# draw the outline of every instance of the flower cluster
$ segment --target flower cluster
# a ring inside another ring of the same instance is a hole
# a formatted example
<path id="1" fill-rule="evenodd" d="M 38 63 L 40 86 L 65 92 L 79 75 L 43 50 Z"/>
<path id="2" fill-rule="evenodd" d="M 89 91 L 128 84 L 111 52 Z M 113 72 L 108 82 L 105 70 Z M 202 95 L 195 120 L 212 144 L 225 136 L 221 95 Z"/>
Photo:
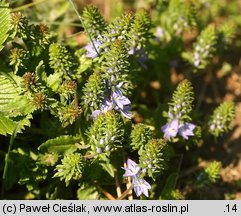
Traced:
<path id="1" fill-rule="evenodd" d="M 123 168 L 125 171 L 124 177 L 132 177 L 132 182 L 134 186 L 134 190 L 136 194 L 138 197 L 142 194 L 143 194 L 148 197 L 149 196 L 148 191 L 149 190 L 151 189 L 151 185 L 143 178 L 140 178 L 140 174 L 142 171 L 139 165 L 134 162 L 133 160 L 129 159 L 127 161 L 127 168 Z"/>
<path id="2" fill-rule="evenodd" d="M 138 151 L 139 157 L 139 164 L 140 166 L 146 174 L 154 180 L 156 177 L 160 175 L 163 170 L 167 167 L 167 162 L 169 161 L 170 155 L 170 149 L 165 139 L 152 139 L 148 141 L 148 142 L 144 147 Z"/>
<path id="3" fill-rule="evenodd" d="M 229 129 L 230 124 L 234 116 L 235 109 L 234 107 L 234 103 L 229 101 L 225 101 L 227 102 L 224 102 L 215 109 L 213 114 L 210 119 L 208 123 L 209 127 L 209 132 L 213 135 L 217 137 L 228 131 Z"/>
<path id="4" fill-rule="evenodd" d="M 127 118 L 131 119 L 131 114 L 130 110 L 131 108 L 130 104 L 131 104 L 130 100 L 123 94 L 129 86 L 127 85 L 130 83 L 127 72 L 129 68 L 129 64 L 127 62 L 129 55 L 124 43 L 122 41 L 116 40 L 110 48 L 109 52 L 105 55 L 106 60 L 107 61 L 103 63 L 102 70 L 106 72 L 103 73 L 103 77 L 105 84 L 105 89 L 103 93 L 103 99 L 98 108 L 92 113 L 91 117 L 94 118 L 100 114 L 100 113 L 104 113 L 110 109 L 114 109 L 120 113 Z"/>
<path id="5" fill-rule="evenodd" d="M 194 136 L 194 135 L 193 131 L 196 126 L 193 124 L 188 122 L 182 123 L 180 122 L 178 118 L 176 118 L 176 117 L 172 119 L 171 122 L 170 122 L 166 124 L 161 128 L 163 132 L 166 139 L 170 139 L 172 137 L 176 137 L 177 135 L 178 134 L 184 138 L 184 139 L 188 140 L 189 136 Z M 170 115 L 171 116 L 172 116 L 171 112 Z"/>
<path id="6" fill-rule="evenodd" d="M 124 136 L 123 122 L 121 117 L 117 114 L 112 111 L 109 111 L 105 113 L 98 116 L 89 130 L 88 133 L 89 140 L 88 141 L 91 147 L 93 153 L 95 153 L 99 154 L 104 153 L 108 156 L 112 150 L 113 151 L 118 147 L 119 147 L 123 140 Z"/>
<path id="7" fill-rule="evenodd" d="M 83 9 L 82 19 L 85 29 L 88 30 L 88 34 L 92 37 L 90 38 L 95 38 L 105 30 L 107 24 L 97 7 L 93 5 L 89 5 Z"/>
<path id="8" fill-rule="evenodd" d="M 107 26 L 97 9 L 90 6 L 83 13 L 83 21 L 85 25 L 87 33 L 90 39 L 90 43 L 83 48 L 86 50 L 85 57 L 92 59 L 99 57 L 99 63 L 101 63 L 101 81 L 104 80 L 105 86 L 101 83 L 104 90 L 100 92 L 98 90 L 98 99 L 93 101 L 93 92 L 86 86 L 88 89 L 85 88 L 87 93 L 84 97 L 84 102 L 88 101 L 90 105 L 93 109 L 90 118 L 95 119 L 100 113 L 105 113 L 109 110 L 113 109 L 121 113 L 125 117 L 131 119 L 131 102 L 127 96 L 132 89 L 134 78 L 130 74 L 130 59 L 136 59 L 143 68 L 147 68 L 146 62 L 147 60 L 147 54 L 145 50 L 151 36 L 149 31 L 151 26 L 151 20 L 148 13 L 144 10 L 140 10 L 134 15 L 129 13 L 117 18 Z M 87 106 L 83 113 L 87 112 L 90 110 Z M 92 29 L 91 26 L 95 26 Z M 133 58 L 129 56 L 135 56 Z"/>
<path id="9" fill-rule="evenodd" d="M 197 41 L 194 46 L 194 50 L 192 58 L 192 62 L 196 69 L 204 69 L 209 64 L 209 60 L 212 58 L 214 53 L 216 49 L 216 31 L 214 27 L 214 26 L 211 25 L 209 26 L 201 32 L 201 35 L 199 36 Z"/>
<path id="10" fill-rule="evenodd" d="M 100 106 L 100 108 L 96 110 L 91 114 L 91 118 L 94 119 L 100 114 L 102 113 L 106 113 L 109 109 L 110 110 L 114 108 L 117 112 L 118 111 L 124 116 L 129 119 L 131 118 L 131 114 L 130 110 L 131 108 L 130 104 L 131 104 L 130 100 L 122 94 L 122 92 L 118 86 L 116 86 L 112 92 L 111 90 L 110 96 L 110 100 L 106 98 L 105 98 L 103 102 Z"/>
<path id="11" fill-rule="evenodd" d="M 188 116 L 192 109 L 192 103 L 194 99 L 193 94 L 193 88 L 191 84 L 188 80 L 183 80 L 178 86 L 176 90 L 173 95 L 172 101 L 169 105 L 169 110 L 168 114 L 169 122 L 162 127 L 161 130 L 163 131 L 165 138 L 169 140 L 170 138 L 178 136 L 177 135 L 177 134 L 181 136 L 186 140 L 188 140 L 190 136 L 194 136 L 193 130 L 194 130 L 196 126 L 188 121 L 192 119 Z"/>

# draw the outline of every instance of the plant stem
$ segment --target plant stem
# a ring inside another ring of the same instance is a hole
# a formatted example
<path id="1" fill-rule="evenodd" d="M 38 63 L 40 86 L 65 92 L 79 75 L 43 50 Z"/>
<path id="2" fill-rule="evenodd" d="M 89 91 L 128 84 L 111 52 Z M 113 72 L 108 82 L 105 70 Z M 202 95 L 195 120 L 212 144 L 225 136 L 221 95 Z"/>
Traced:
<path id="1" fill-rule="evenodd" d="M 134 187 L 132 183 L 129 188 L 125 191 L 123 192 L 121 196 L 116 199 L 117 200 L 121 200 L 125 198 L 125 197 L 129 195 L 133 188 Z M 132 198 L 132 200 L 133 200 L 133 199 Z"/>
<path id="2" fill-rule="evenodd" d="M 182 163 L 183 159 L 183 154 L 181 154 L 178 166 L 177 175 L 175 180 L 174 187 L 175 189 L 177 182 L 179 173 L 180 173 Z"/>
<path id="3" fill-rule="evenodd" d="M 2 200 L 4 198 L 5 184 L 6 176 L 8 168 L 9 162 L 9 155 L 13 145 L 14 141 L 15 140 L 18 129 L 19 124 L 17 124 L 11 136 L 9 145 L 7 154 L 5 156 L 5 162 L 3 174 L 2 179 L 1 195 Z"/>
<path id="4" fill-rule="evenodd" d="M 132 177 L 128 177 L 127 180 L 126 186 L 127 190 L 123 193 L 121 197 L 120 195 L 120 199 L 126 192 L 127 191 L 129 192 L 125 195 L 126 197 L 128 194 L 128 200 L 133 200 L 133 196 L 132 192 L 133 186 L 131 178 Z M 128 167 L 127 166 L 126 162 L 124 162 L 124 168 Z"/>
<path id="5" fill-rule="evenodd" d="M 116 187 L 117 197 L 120 197 L 122 193 L 121 191 L 121 187 L 120 186 L 118 176 L 116 171 L 115 174 L 115 181 Z"/>
<path id="6" fill-rule="evenodd" d="M 98 184 L 94 183 L 93 183 L 101 192 L 102 193 L 110 200 L 115 200 L 115 198 L 109 193 L 99 186 Z"/>
<path id="7" fill-rule="evenodd" d="M 99 55 L 99 53 L 96 47 L 90 34 L 89 31 L 85 25 L 85 24 L 82 19 L 82 18 L 77 9 L 73 1 L 74 0 L 69 0 L 71 4 L 79 19 L 82 24 L 82 25 L 87 33 L 90 39 L 90 41 L 95 50 L 98 55 Z"/>

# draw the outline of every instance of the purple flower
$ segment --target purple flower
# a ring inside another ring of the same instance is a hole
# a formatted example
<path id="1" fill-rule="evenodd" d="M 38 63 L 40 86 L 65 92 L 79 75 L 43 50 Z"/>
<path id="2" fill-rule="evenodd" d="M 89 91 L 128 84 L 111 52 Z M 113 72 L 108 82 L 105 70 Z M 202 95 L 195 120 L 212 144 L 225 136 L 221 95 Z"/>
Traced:
<path id="1" fill-rule="evenodd" d="M 134 179 L 137 177 L 140 170 L 140 169 L 139 165 L 134 162 L 133 160 L 129 159 L 127 161 L 127 168 L 122 168 L 126 171 L 124 175 L 122 176 L 127 177 L 134 177 Z"/>
<path id="2" fill-rule="evenodd" d="M 130 113 L 131 107 L 132 106 L 126 106 L 122 109 L 118 109 L 118 111 L 120 111 L 122 115 L 129 119 L 131 119 L 132 115 L 131 111 Z"/>
<path id="3" fill-rule="evenodd" d="M 124 175 L 122 176 L 127 177 L 132 177 L 132 182 L 134 185 L 134 190 L 136 194 L 138 197 L 142 194 L 143 194 L 148 197 L 148 190 L 152 189 L 151 188 L 150 184 L 146 181 L 145 180 L 144 178 L 138 179 L 139 175 L 139 174 L 141 171 L 141 170 L 138 164 L 136 164 L 133 160 L 129 159 L 127 161 L 127 168 L 122 168 L 126 171 Z"/>
<path id="4" fill-rule="evenodd" d="M 90 117 L 91 119 L 95 119 L 96 117 L 102 113 L 101 110 L 97 110 L 93 111 Z"/>
<path id="5" fill-rule="evenodd" d="M 175 137 L 177 135 L 179 127 L 179 124 L 177 119 L 173 119 L 170 123 L 168 123 L 161 128 L 163 132 L 165 137 L 168 139 L 172 138 L 170 137 Z"/>
<path id="6" fill-rule="evenodd" d="M 124 107 L 124 106 L 129 105 L 131 103 L 129 99 L 127 97 L 123 96 L 122 92 L 121 91 L 118 87 L 117 88 L 116 86 L 114 91 L 112 91 L 111 96 L 114 106 L 115 105 L 121 109 L 122 111 Z"/>
<path id="7" fill-rule="evenodd" d="M 138 197 L 142 194 L 143 194 L 147 197 L 149 196 L 148 191 L 149 190 L 151 189 L 151 185 L 144 179 L 143 178 L 139 179 L 134 179 L 133 177 L 134 190 L 136 194 Z"/>
<path id="8" fill-rule="evenodd" d="M 90 43 L 84 47 L 86 49 L 87 53 L 85 56 L 90 58 L 93 59 L 97 57 L 101 50 L 100 45 L 101 47 L 101 42 L 98 40 L 92 40 L 93 44 L 91 43 Z M 93 45 L 94 43 L 94 47 Z"/>
<path id="9" fill-rule="evenodd" d="M 194 136 L 193 129 L 194 131 L 195 125 L 191 123 L 185 123 L 184 125 L 179 128 L 178 133 L 178 134 L 184 138 L 184 139 L 188 140 L 189 136 Z"/>
<path id="10" fill-rule="evenodd" d="M 181 112 L 177 112 L 179 113 L 177 115 L 173 115 L 173 113 L 169 112 L 168 111 L 168 115 L 171 119 L 175 119 L 173 118 L 178 119 L 181 117 Z"/>
<path id="11" fill-rule="evenodd" d="M 122 85 L 123 85 L 123 83 L 119 83 L 121 84 L 118 84 L 114 91 L 111 94 L 112 101 L 114 106 L 114 109 L 120 112 L 121 112 L 122 115 L 130 119 L 132 115 L 131 114 L 130 110 L 131 108 L 130 103 L 131 103 L 129 99 L 123 95 L 119 87 Z"/>
<path id="12" fill-rule="evenodd" d="M 100 109 L 93 111 L 90 117 L 92 119 L 94 119 L 99 115 L 103 113 L 105 113 L 109 110 L 112 109 L 112 104 L 108 99 L 104 99 L 104 102 L 100 105 Z"/>
<path id="13" fill-rule="evenodd" d="M 103 100 L 105 101 L 101 104 L 100 109 L 104 112 L 106 112 L 112 108 L 112 104 L 110 100 L 106 99 Z"/>

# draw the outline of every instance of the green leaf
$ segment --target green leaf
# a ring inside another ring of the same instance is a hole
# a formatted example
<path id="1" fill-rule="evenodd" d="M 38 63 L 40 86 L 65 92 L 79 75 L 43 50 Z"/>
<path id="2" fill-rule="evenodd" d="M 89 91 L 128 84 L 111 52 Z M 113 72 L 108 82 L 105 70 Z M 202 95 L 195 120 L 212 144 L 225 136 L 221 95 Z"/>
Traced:
<path id="1" fill-rule="evenodd" d="M 7 104 L 14 100 L 15 97 L 19 95 L 15 81 L 13 80 L 9 77 L 2 75 L 0 75 L 0 108 L 2 111 L 2 107 Z"/>
<path id="2" fill-rule="evenodd" d="M 32 115 L 22 116 L 18 116 L 17 118 L 13 119 L 12 119 L 8 117 L 3 113 L 0 112 L 0 134 L 4 135 L 5 137 L 8 134 L 12 135 L 11 134 L 13 133 L 16 126 L 18 124 L 17 130 L 16 133 L 21 133 L 25 128 L 25 126 L 29 126 L 29 128 L 31 123 L 30 120 L 32 117 Z"/>
<path id="3" fill-rule="evenodd" d="M 45 68 L 43 60 L 42 62 L 41 60 L 36 68 L 36 74 L 40 80 L 41 83 L 46 83 L 47 79 L 47 75 L 45 71 Z"/>
<path id="4" fill-rule="evenodd" d="M 88 184 L 86 183 L 82 183 L 80 187 L 77 191 L 77 198 L 80 200 L 96 200 L 99 196 L 99 195 L 98 191 L 96 187 Z"/>
<path id="5" fill-rule="evenodd" d="M 114 166 L 113 166 L 108 158 L 106 158 L 105 161 L 101 162 L 100 163 L 100 164 L 105 171 L 108 172 L 111 177 L 114 177 L 114 174 L 116 170 Z"/>
<path id="6" fill-rule="evenodd" d="M 59 88 L 62 82 L 63 73 L 61 72 L 57 72 L 59 73 L 55 73 L 48 76 L 47 81 L 47 86 L 51 88 L 52 90 L 52 91 L 56 92 Z"/>
<path id="7" fill-rule="evenodd" d="M 17 123 L 12 120 L 4 115 L 3 113 L 0 113 L 0 134 L 6 136 L 8 134 L 12 134 L 17 124 Z"/>
<path id="8" fill-rule="evenodd" d="M 174 172 L 175 173 L 170 174 L 167 179 L 166 182 L 165 186 L 164 186 L 160 196 L 159 199 L 179 199 L 181 198 L 181 194 L 177 191 L 175 190 L 176 180 L 178 176 L 178 173 Z"/>
<path id="9" fill-rule="evenodd" d="M 33 112 L 36 108 L 29 98 L 27 96 L 23 95 L 18 95 L 10 102 L 4 106 L 2 106 L 2 110 L 0 110 L 8 115 L 8 116 L 13 117 L 20 116 L 24 116 L 28 115 Z"/>
<path id="10" fill-rule="evenodd" d="M 13 120 L 17 121 L 16 123 L 20 124 L 18 126 L 18 131 L 16 132 L 20 133 L 24 130 L 26 126 L 29 127 L 31 126 L 30 118 L 31 119 L 33 118 L 31 114 L 30 114 L 26 116 L 19 116 Z"/>
<path id="11" fill-rule="evenodd" d="M 44 151 L 61 154 L 73 153 L 74 152 L 78 149 L 77 148 L 74 144 L 80 142 L 80 137 L 72 136 L 68 135 L 64 135 L 53 139 L 48 140 L 42 144 L 38 147 L 39 150 Z"/>
<path id="12" fill-rule="evenodd" d="M 10 29 L 10 11 L 5 2 L 6 1 L 0 1 L 0 51 L 4 48 L 3 44 L 6 40 L 8 37 L 8 32 Z"/>

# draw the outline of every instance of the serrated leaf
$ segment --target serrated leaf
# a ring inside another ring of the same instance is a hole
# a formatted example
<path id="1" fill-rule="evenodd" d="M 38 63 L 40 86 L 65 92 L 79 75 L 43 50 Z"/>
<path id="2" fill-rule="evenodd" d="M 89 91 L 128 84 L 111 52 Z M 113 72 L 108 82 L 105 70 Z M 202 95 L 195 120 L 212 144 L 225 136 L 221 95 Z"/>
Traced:
<path id="1" fill-rule="evenodd" d="M 60 154 L 64 154 L 76 152 L 77 148 L 74 143 L 78 143 L 80 141 L 80 137 L 76 137 L 68 135 L 64 135 L 53 139 L 51 139 L 45 142 L 38 147 L 39 150 L 49 152 Z"/>
<path id="2" fill-rule="evenodd" d="M 17 87 L 14 81 L 7 77 L 3 75 L 0 75 L 0 107 L 2 110 L 2 106 L 3 106 L 9 103 L 14 100 L 15 97 L 19 95 L 17 88 Z"/>
<path id="3" fill-rule="evenodd" d="M 26 116 L 19 116 L 13 120 L 20 125 L 18 125 L 18 129 L 18 133 L 20 133 L 24 130 L 26 126 L 28 127 L 32 126 L 31 125 L 30 119 L 32 119 L 32 115 L 30 114 Z"/>
<path id="4" fill-rule="evenodd" d="M 5 113 L 9 116 L 12 117 L 21 116 L 25 116 L 33 112 L 36 108 L 28 97 L 24 95 L 18 95 L 10 102 L 4 106 L 3 105 L 1 111 Z"/>
<path id="5" fill-rule="evenodd" d="M 5 5 L 5 1 L 1 1 L 0 4 L 0 51 L 4 48 L 3 44 L 6 40 L 8 37 L 8 32 L 10 29 L 10 11 L 6 4 Z"/>
<path id="6" fill-rule="evenodd" d="M 9 134 L 10 135 L 14 132 L 14 128 L 15 130 L 17 123 L 18 125 L 16 133 L 21 133 L 25 128 L 27 126 L 29 127 L 31 124 L 30 120 L 32 117 L 32 115 L 22 116 L 18 116 L 17 118 L 13 119 L 12 119 L 8 117 L 3 113 L 0 112 L 0 134 L 4 135 L 5 136 Z"/>
<path id="7" fill-rule="evenodd" d="M 17 123 L 12 120 L 4 115 L 3 113 L 0 113 L 0 134 L 6 136 L 8 134 L 12 134 L 17 124 Z"/>

